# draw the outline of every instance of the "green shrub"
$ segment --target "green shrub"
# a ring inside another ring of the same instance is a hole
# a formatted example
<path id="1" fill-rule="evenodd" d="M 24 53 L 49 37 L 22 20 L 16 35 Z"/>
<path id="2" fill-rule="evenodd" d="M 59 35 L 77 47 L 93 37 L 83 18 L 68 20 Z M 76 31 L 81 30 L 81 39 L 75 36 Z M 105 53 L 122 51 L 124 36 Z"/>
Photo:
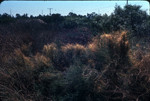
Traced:
<path id="1" fill-rule="evenodd" d="M 63 27 L 67 29 L 72 29 L 77 27 L 79 25 L 74 21 L 70 20 L 67 20 L 63 23 Z"/>
<path id="2" fill-rule="evenodd" d="M 97 70 L 91 69 L 88 67 L 86 67 L 78 62 L 76 62 L 78 63 L 71 66 L 70 67 L 66 72 L 65 78 L 66 86 L 64 90 L 65 90 L 65 94 L 62 99 L 64 101 L 99 101 L 104 100 L 104 96 L 103 98 L 102 95 L 98 94 L 98 92 L 94 90 L 95 86 L 95 80 L 98 74 Z"/>

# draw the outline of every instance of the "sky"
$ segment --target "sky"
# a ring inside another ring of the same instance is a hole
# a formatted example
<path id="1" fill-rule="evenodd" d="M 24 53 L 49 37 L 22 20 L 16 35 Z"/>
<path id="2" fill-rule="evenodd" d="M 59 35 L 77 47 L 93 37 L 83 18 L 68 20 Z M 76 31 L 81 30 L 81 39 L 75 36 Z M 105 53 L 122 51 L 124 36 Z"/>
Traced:
<path id="1" fill-rule="evenodd" d="M 71 12 L 82 15 L 86 15 L 88 13 L 96 12 L 96 13 L 104 15 L 105 13 L 109 15 L 110 14 L 113 12 L 116 5 L 121 5 L 119 6 L 124 7 L 126 5 L 126 1 L 125 0 L 123 1 L 5 1 L 1 3 L 0 8 L 0 14 L 6 13 L 15 16 L 17 13 L 22 15 L 26 13 L 29 15 L 38 16 L 39 14 L 44 15 L 48 15 L 50 12 L 48 8 L 52 8 L 51 12 L 52 14 L 56 13 L 60 13 L 62 15 L 68 15 L 69 12 Z M 149 3 L 146 1 L 129 1 L 128 4 L 135 5 L 139 5 L 143 7 L 140 9 L 147 11 L 148 14 L 149 10 Z"/>

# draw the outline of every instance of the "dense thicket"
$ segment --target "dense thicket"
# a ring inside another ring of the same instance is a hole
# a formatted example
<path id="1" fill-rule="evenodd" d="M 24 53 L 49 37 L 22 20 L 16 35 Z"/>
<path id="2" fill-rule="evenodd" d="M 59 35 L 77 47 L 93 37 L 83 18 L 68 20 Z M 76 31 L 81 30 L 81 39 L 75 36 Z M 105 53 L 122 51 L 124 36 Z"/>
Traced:
<path id="1" fill-rule="evenodd" d="M 145 11 L 141 11 L 140 6 L 127 5 L 123 8 L 116 6 L 114 12 L 110 15 L 105 14 L 103 15 L 99 15 L 95 13 L 88 14 L 85 16 L 70 13 L 66 16 L 61 16 L 60 14 L 44 15 L 45 16 L 40 15 L 36 17 L 32 16 L 28 17 L 28 14 L 21 15 L 17 14 L 15 18 L 7 14 L 0 15 L 0 101 L 149 101 L 150 97 L 150 67 L 150 46 L 149 48 L 150 40 L 150 33 L 149 28 L 150 18 Z"/>

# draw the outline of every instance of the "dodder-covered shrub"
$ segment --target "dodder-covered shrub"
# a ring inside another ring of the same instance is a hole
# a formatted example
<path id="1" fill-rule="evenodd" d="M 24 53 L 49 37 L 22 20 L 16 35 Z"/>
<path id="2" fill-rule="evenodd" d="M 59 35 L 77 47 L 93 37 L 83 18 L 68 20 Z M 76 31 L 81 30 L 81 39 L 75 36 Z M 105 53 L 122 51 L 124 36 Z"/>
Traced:
<path id="1" fill-rule="evenodd" d="M 66 65 L 70 66 L 71 65 L 75 63 L 76 61 L 80 61 L 81 63 L 86 64 L 87 60 L 86 48 L 82 45 L 76 44 L 68 44 L 64 46 L 62 46 L 62 51 L 64 55 L 64 59 L 66 60 Z"/>

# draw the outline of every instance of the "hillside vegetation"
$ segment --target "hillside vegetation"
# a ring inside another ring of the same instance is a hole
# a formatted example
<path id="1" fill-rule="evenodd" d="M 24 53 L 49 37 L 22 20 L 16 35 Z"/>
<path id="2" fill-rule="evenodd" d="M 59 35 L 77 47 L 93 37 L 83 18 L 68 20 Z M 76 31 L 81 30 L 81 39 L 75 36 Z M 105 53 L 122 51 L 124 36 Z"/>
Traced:
<path id="1" fill-rule="evenodd" d="M 150 97 L 150 46 L 149 48 L 150 40 L 150 16 L 144 11 L 140 9 L 140 6 L 127 5 L 123 8 L 116 6 L 114 12 L 110 15 L 105 14 L 103 15 L 99 15 L 94 12 L 85 16 L 75 14 L 71 12 L 66 16 L 62 16 L 59 14 L 52 14 L 51 16 L 45 15 L 40 15 L 36 17 L 32 16 L 28 17 L 27 13 L 23 15 L 16 14 L 16 18 L 7 14 L 0 15 L 0 101 L 149 101 Z"/>

